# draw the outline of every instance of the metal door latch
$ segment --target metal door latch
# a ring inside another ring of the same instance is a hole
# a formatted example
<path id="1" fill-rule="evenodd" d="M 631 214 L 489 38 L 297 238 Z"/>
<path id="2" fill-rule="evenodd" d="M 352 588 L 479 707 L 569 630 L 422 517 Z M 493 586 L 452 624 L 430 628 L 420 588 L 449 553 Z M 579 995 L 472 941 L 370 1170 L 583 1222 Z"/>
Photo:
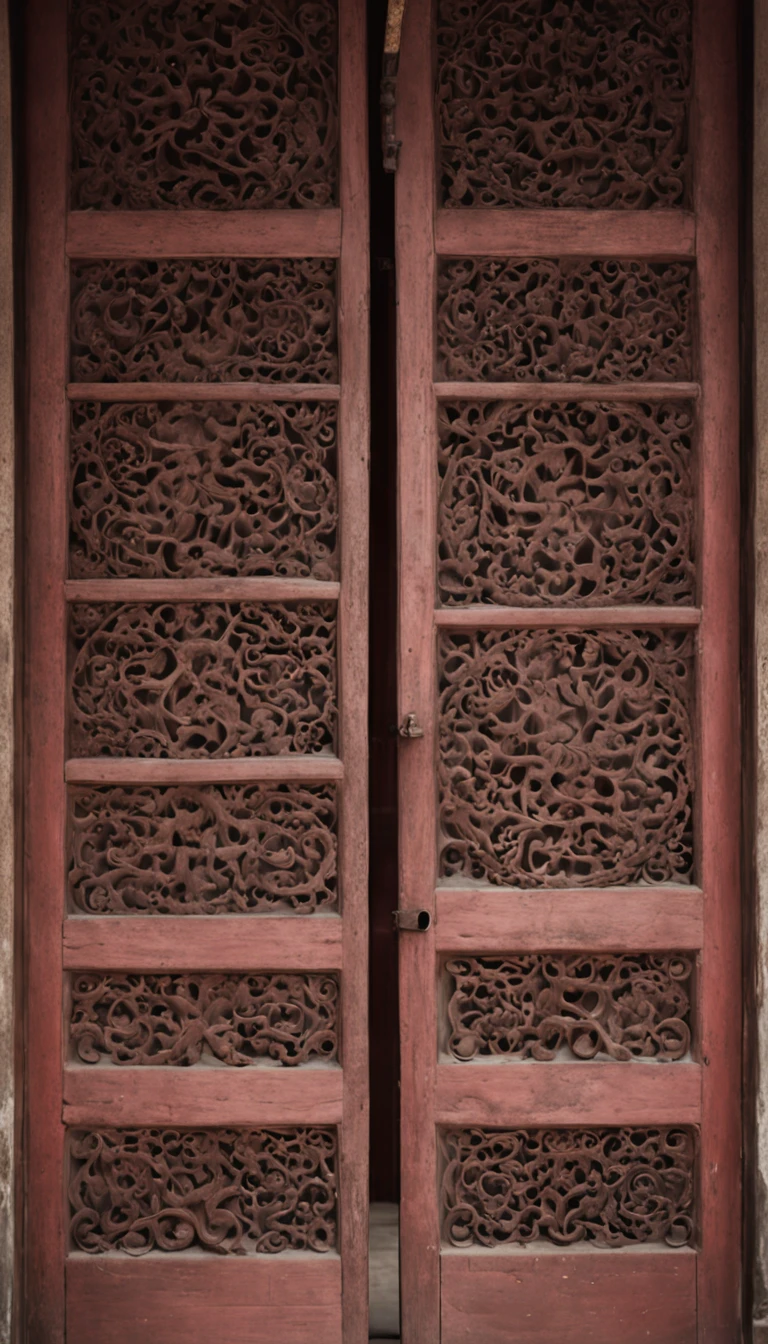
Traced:
<path id="1" fill-rule="evenodd" d="M 400 909 L 393 911 L 394 927 L 399 931 L 426 932 L 430 927 L 432 922 L 430 912 L 426 910 L 405 910 Z"/>
<path id="2" fill-rule="evenodd" d="M 398 730 L 400 736 L 405 739 L 418 739 L 424 736 L 423 730 L 419 725 L 415 713 L 408 713 L 405 716 Z"/>

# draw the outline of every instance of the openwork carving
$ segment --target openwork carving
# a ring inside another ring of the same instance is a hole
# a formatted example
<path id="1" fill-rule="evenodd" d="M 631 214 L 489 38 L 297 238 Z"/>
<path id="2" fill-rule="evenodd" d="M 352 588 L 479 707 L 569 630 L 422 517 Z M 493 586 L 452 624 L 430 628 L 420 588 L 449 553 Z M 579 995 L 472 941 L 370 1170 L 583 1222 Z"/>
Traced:
<path id="1" fill-rule="evenodd" d="M 71 616 L 70 739 L 72 755 L 207 757 L 261 755 L 332 750 L 335 740 L 336 636 L 333 603 L 262 604 L 205 602 L 169 603 L 74 605 Z"/>
<path id="2" fill-rule="evenodd" d="M 326 1252 L 336 1243 L 336 1136 L 332 1130 L 304 1128 L 257 1130 L 184 1130 L 139 1128 L 73 1132 L 70 1137 L 70 1225 L 73 1248 L 93 1254 L 118 1250 L 136 1256 L 152 1251 L 179 1251 L 195 1248 L 220 1254 L 275 1253 L 291 1250 Z"/>
<path id="3" fill-rule="evenodd" d="M 670 403 L 656 405 L 448 402 L 440 408 L 439 592 L 447 606 L 480 601 L 514 605 L 625 602 L 691 602 L 694 598 L 692 469 L 693 412 L 690 406 Z"/>
<path id="4" fill-rule="evenodd" d="M 73 263 L 71 326 L 72 378 L 81 381 L 257 381 L 299 383 L 337 381 L 335 262 L 321 259 L 269 260 L 150 260 Z"/>
<path id="5" fill-rule="evenodd" d="M 577 259 L 512 261 L 489 258 L 460 258 L 440 262 L 438 284 L 438 347 L 440 375 L 447 380 L 635 381 L 650 380 L 683 380 L 692 377 L 691 270 L 685 263 Z"/>
<path id="6" fill-rule="evenodd" d="M 440 763 L 442 836 L 440 870 L 443 876 L 517 887 L 620 884 L 690 880 L 692 864 L 692 638 L 690 632 L 672 630 L 573 632 L 536 629 L 527 631 L 447 633 L 441 639 Z"/>
<path id="7" fill-rule="evenodd" d="M 288 973 L 255 975 L 84 973 L 73 978 L 70 1038 L 80 1060 L 93 1065 L 106 1058 L 119 1065 L 195 1065 L 204 1057 L 219 1059 L 229 1065 L 247 1065 L 263 1059 L 290 1066 L 302 1064 L 313 1058 L 336 1059 L 338 984 L 333 975 Z"/>
<path id="8" fill-rule="evenodd" d="M 331 910 L 337 906 L 336 793 L 330 785 L 296 786 L 283 784 L 274 786 L 256 785 L 79 788 L 69 791 L 69 889 L 71 909 L 89 914 L 207 914 Z"/>
<path id="9" fill-rule="evenodd" d="M 224 403 L 120 405 L 77 403 L 72 407 L 70 443 L 71 475 L 70 566 L 73 577 L 188 577 L 207 574 L 272 575 L 326 579 L 336 578 L 337 495 L 335 478 L 336 408 L 332 404 L 297 403 L 258 405 Z"/>
<path id="10" fill-rule="evenodd" d="M 672 4 L 667 0 L 515 0 L 500 6 L 495 0 L 440 0 L 438 23 L 438 98 L 441 138 L 440 161 L 445 206 L 544 206 L 612 208 L 680 207 L 690 202 L 690 161 L 688 137 L 691 61 L 691 14 L 688 0 Z"/>
<path id="11" fill-rule="evenodd" d="M 637 1057 L 679 1061 L 690 1048 L 690 984 L 694 959 L 688 954 L 568 954 L 536 953 L 454 958 L 446 964 L 450 995 L 447 1008 L 450 1053 L 459 1060 L 495 1055 L 551 1061 L 561 1051 L 586 1060 L 603 1054 L 622 1062 Z"/>
<path id="12" fill-rule="evenodd" d="M 71 47 L 72 193 L 74 208 L 143 209 L 325 206 L 333 203 L 337 178 L 338 117 L 335 6 L 326 0 L 278 0 L 274 3 L 237 3 L 233 0 L 185 0 L 169 5 L 150 0 L 79 1 L 73 6 Z"/>
<path id="13" fill-rule="evenodd" d="M 693 1240 L 694 1138 L 686 1129 L 603 1128 L 594 1130 L 450 1130 L 442 1138 L 446 1164 L 443 1183 L 444 1218 L 443 1233 L 446 1243 L 460 1247 L 478 1245 L 492 1248 L 546 1239 L 560 1246 L 588 1242 L 607 1247 L 657 1242 L 681 1247 Z"/>

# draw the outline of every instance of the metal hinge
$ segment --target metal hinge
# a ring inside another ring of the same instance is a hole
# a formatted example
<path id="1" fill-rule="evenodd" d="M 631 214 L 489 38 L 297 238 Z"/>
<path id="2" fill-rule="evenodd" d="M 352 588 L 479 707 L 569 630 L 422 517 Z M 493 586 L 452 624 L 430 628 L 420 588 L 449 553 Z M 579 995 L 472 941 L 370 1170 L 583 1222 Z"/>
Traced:
<path id="1" fill-rule="evenodd" d="M 405 910 L 399 909 L 392 912 L 395 928 L 399 931 L 425 932 L 430 928 L 432 921 L 430 912 L 426 910 Z"/>
<path id="2" fill-rule="evenodd" d="M 382 146 L 384 172 L 393 173 L 397 170 L 399 150 L 402 142 L 395 136 L 395 115 L 399 58 L 403 15 L 406 0 L 388 0 L 388 8 L 383 57 L 380 96 L 380 103 L 382 127 Z"/>
<path id="3" fill-rule="evenodd" d="M 419 726 L 415 713 L 407 713 L 399 727 L 398 732 L 401 737 L 405 739 L 414 739 L 423 738 L 424 734 L 423 729 Z"/>

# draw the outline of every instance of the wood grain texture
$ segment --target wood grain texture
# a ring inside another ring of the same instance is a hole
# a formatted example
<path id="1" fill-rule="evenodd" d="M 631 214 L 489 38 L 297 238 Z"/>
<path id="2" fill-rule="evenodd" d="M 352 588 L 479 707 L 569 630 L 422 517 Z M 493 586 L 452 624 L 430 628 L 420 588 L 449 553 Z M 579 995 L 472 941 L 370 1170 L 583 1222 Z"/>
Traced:
<path id="1" fill-rule="evenodd" d="M 433 385 L 437 399 L 504 400 L 533 402 L 641 402 L 645 403 L 672 400 L 692 400 L 699 396 L 700 386 L 697 382 L 611 383 L 577 383 L 532 381 L 522 382 L 450 382 L 438 381 Z"/>
<path id="2" fill-rule="evenodd" d="M 201 601 L 283 602 L 298 601 L 336 601 L 339 594 L 339 584 L 331 581 L 270 577 L 176 579 L 102 579 L 68 580 L 65 585 L 65 596 L 68 601 L 102 602 Z"/>
<path id="3" fill-rule="evenodd" d="M 342 1117 L 342 1068 L 325 1066 L 294 1068 L 255 1066 L 238 1068 L 216 1067 L 138 1067 L 118 1066 L 69 1066 L 65 1069 L 63 1095 L 65 1124 L 78 1127 L 112 1127 L 144 1125 L 221 1127 L 338 1124 Z"/>
<path id="4" fill-rule="evenodd" d="M 223 971 L 300 970 L 330 970 L 342 968 L 342 945 L 341 919 L 336 915 L 276 916 L 254 914 L 229 916 L 77 916 L 66 919 L 63 928 L 63 965 L 70 970 L 192 971 L 210 969 Z"/>
<path id="5" fill-rule="evenodd" d="M 533 1344 L 641 1344 L 696 1344 L 696 1255 L 692 1252 L 675 1253 L 664 1249 L 659 1252 L 581 1252 L 538 1254 L 528 1252 L 466 1256 L 445 1253 L 441 1258 L 442 1344 Z"/>
<path id="6" fill-rule="evenodd" d="M 498 629 L 551 628 L 579 630 L 601 627 L 621 628 L 648 627 L 696 627 L 700 621 L 700 610 L 695 607 L 673 607 L 629 605 L 612 607 L 550 607 L 522 608 L 477 603 L 458 608 L 440 608 L 435 613 L 435 621 L 438 628 L 459 630 L 466 629 Z"/>
<path id="7" fill-rule="evenodd" d="M 25 1146 L 27 1209 L 24 1294 L 27 1344 L 64 1344 L 64 1190 L 61 1061 L 62 986 L 60 933 L 64 901 L 64 822 L 63 791 L 66 649 L 63 583 L 66 571 L 67 424 L 65 396 L 69 292 L 64 243 L 64 216 L 66 205 L 67 125 L 66 0 L 33 0 L 26 6 L 27 176 L 27 339 L 28 411 L 26 445 L 26 534 L 33 542 L 26 555 L 25 821 L 24 844 L 26 1058 L 30 1063 L 25 1083 L 27 1096 Z"/>
<path id="8" fill-rule="evenodd" d="M 66 1263 L 67 1337 L 74 1344 L 144 1344 L 149 1340 L 170 1344 L 278 1344 L 341 1344 L 341 1265 L 337 1256 L 287 1254 L 276 1257 L 221 1257 L 198 1254 L 163 1255 L 157 1252 L 141 1258 L 71 1255 Z"/>
<path id="9" fill-rule="evenodd" d="M 287 756 L 180 760 L 118 757 L 89 757 L 71 758 L 66 761 L 64 772 L 67 784 L 185 784 L 269 782 L 320 782 L 340 780 L 344 778 L 344 765 L 337 756 L 319 753 Z"/>
<path id="10" fill-rule="evenodd" d="M 241 382 L 234 383 L 190 382 L 157 383 L 151 382 L 95 383 L 71 382 L 66 385 L 69 401 L 96 401 L 104 403 L 135 403 L 181 401 L 232 401 L 240 403 L 330 401 L 338 401 L 340 390 L 337 384 L 325 383 L 321 384 L 303 383 L 298 384 Z"/>
<path id="11" fill-rule="evenodd" d="M 341 234 L 341 212 L 336 209 L 302 209 L 246 210 L 213 214 L 209 211 L 79 211 L 69 213 L 66 224 L 66 248 L 68 257 L 89 259 L 110 258 L 275 258 L 334 257 L 339 255 Z"/>
<path id="12" fill-rule="evenodd" d="M 700 890 L 684 887 L 589 889 L 532 892 L 507 889 L 438 889 L 436 904 L 436 942 L 442 952 L 577 951 L 696 950 L 702 946 L 704 898 Z"/>
<path id="13" fill-rule="evenodd" d="M 339 0 L 339 69 L 341 122 L 340 193 L 342 232 L 339 277 L 339 330 L 341 377 L 339 412 L 339 489 L 341 572 L 339 632 L 340 752 L 344 765 L 339 834 L 339 880 L 342 896 L 344 976 L 341 1011 L 345 1083 L 340 1148 L 341 1219 L 340 1242 L 343 1270 L 343 1344 L 366 1344 L 368 1333 L 368 1154 L 369 1132 L 368 1069 L 368 679 L 369 442 L 370 438 L 369 375 L 369 234 L 366 51 L 366 11 L 357 0 Z"/>
<path id="14" fill-rule="evenodd" d="M 692 119 L 698 249 L 699 370 L 702 384 L 699 449 L 700 560 L 699 747 L 697 841 L 700 881 L 706 893 L 703 954 L 699 983 L 699 1034 L 705 1067 L 700 1157 L 701 1199 L 700 1222 L 701 1249 L 698 1278 L 699 1344 L 729 1344 L 740 1337 L 741 1207 L 741 963 L 739 631 L 739 341 L 737 71 L 738 7 L 734 0 L 700 0 L 695 10 L 695 90 Z"/>
<path id="15" fill-rule="evenodd" d="M 515 257 L 596 257 L 669 259 L 692 257 L 695 253 L 695 218 L 690 212 L 666 210 L 617 210 L 466 208 L 437 210 L 435 230 L 437 255 Z"/>
<path id="16" fill-rule="evenodd" d="M 436 504 L 436 405 L 432 385 L 434 361 L 435 261 L 433 235 L 434 169 L 432 0 L 411 0 L 405 12 L 398 80 L 397 131 L 402 144 L 396 182 L 396 256 L 398 328 L 398 721 L 415 712 L 424 738 L 399 742 L 399 908 L 433 910 L 436 851 L 436 790 L 434 766 L 437 738 L 437 711 L 434 627 Z M 437 1035 L 434 926 L 427 933 L 400 934 L 401 1156 L 400 1254 L 402 1344 L 438 1344 L 440 1333 L 439 1304 L 439 1228 L 436 1192 L 437 1152 L 433 1117 Z"/>
<path id="17" fill-rule="evenodd" d="M 478 1062 L 442 1064 L 437 1068 L 436 1117 L 437 1124 L 505 1126 L 631 1125 L 698 1124 L 701 1116 L 701 1066 L 691 1063 L 598 1062 L 526 1063 L 501 1060 L 488 1064 Z"/>

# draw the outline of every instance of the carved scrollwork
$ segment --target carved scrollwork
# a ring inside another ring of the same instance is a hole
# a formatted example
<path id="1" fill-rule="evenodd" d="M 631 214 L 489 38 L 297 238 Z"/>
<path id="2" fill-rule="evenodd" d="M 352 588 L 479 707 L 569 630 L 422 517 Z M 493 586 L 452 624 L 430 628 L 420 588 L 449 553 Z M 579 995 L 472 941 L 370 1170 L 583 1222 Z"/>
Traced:
<path id="1" fill-rule="evenodd" d="M 637 208 L 686 206 L 690 197 L 690 157 L 688 135 L 691 64 L 691 8 L 688 0 L 516 0 L 501 5 L 495 0 L 440 0 L 438 24 L 438 96 L 443 204 L 450 207 L 475 206 Z"/>
<path id="2" fill-rule="evenodd" d="M 195 1065 L 204 1057 L 217 1059 L 228 1065 L 248 1065 L 264 1059 L 289 1066 L 302 1064 L 315 1057 L 330 1061 L 337 1057 L 338 982 L 332 975 L 289 973 L 249 975 L 100 973 L 81 973 L 73 979 L 70 1039 L 80 1060 L 91 1065 L 106 1059 L 117 1065 Z"/>
<path id="3" fill-rule="evenodd" d="M 332 603 L 261 604 L 205 602 L 167 603 L 74 605 L 71 613 L 70 744 L 74 756 L 207 757 L 261 755 L 334 750 L 336 723 L 336 612 Z"/>
<path id="4" fill-rule="evenodd" d="M 444 402 L 440 409 L 439 593 L 446 606 L 480 601 L 516 605 L 624 602 L 685 603 L 694 600 L 692 448 L 694 417 L 687 404 L 632 405 L 487 402 Z"/>
<path id="5" fill-rule="evenodd" d="M 131 914 L 210 915 L 231 913 L 332 910 L 337 904 L 336 795 L 331 785 L 296 786 L 282 784 L 274 786 L 256 785 L 72 788 L 69 811 L 69 889 L 71 909 L 88 914 Z"/>
<path id="6" fill-rule="evenodd" d="M 227 403 L 118 405 L 75 403 L 71 413 L 70 454 L 71 469 L 70 568 L 73 577 L 192 577 L 198 575 L 275 575 L 329 579 L 337 577 L 336 407 L 331 404 L 299 403 L 248 405 Z"/>
<path id="7" fill-rule="evenodd" d="M 117 1250 L 137 1257 L 151 1251 L 181 1251 L 193 1248 L 221 1254 L 274 1253 L 293 1251 L 327 1252 L 336 1245 L 336 1135 L 328 1129 L 210 1130 L 136 1128 L 75 1131 L 70 1134 L 70 1230 L 73 1248 L 95 1255 Z"/>
<path id="8" fill-rule="evenodd" d="M 513 887 L 618 885 L 642 882 L 690 881 L 692 868 L 693 702 L 693 644 L 690 632 L 671 630 L 576 632 L 535 629 L 530 631 L 446 633 L 441 639 L 440 768 L 442 837 L 440 875 Z"/>
<path id="9" fill-rule="evenodd" d="M 561 1050 L 583 1060 L 605 1055 L 621 1062 L 637 1057 L 669 1061 L 683 1058 L 690 1048 L 690 984 L 694 960 L 689 954 L 592 954 L 511 954 L 455 958 L 446 964 L 449 987 L 447 1013 L 450 1053 L 458 1060 L 497 1055 L 518 1059 L 553 1060 Z"/>
<path id="10" fill-rule="evenodd" d="M 256 381 L 297 383 L 338 381 L 334 261 L 320 259 L 269 259 L 265 260 L 141 260 L 74 263 L 72 269 L 71 343 L 73 380 L 89 382 L 158 381 Z"/>
<path id="11" fill-rule="evenodd" d="M 129 209 L 316 207 L 334 203 L 337 178 L 337 22 L 335 5 L 328 0 L 265 0 L 258 3 L 237 3 L 233 0 L 179 0 L 170 6 L 151 0 L 77 0 L 72 7 L 71 64 L 72 194 L 74 208 Z"/>
<path id="12" fill-rule="evenodd" d="M 438 279 L 438 359 L 441 378 L 458 381 L 628 381 L 689 379 L 692 374 L 691 267 L 684 263 L 576 259 L 516 261 L 490 258 L 460 258 L 441 261 Z"/>
<path id="13" fill-rule="evenodd" d="M 657 1242 L 679 1247 L 688 1244 L 693 1237 L 694 1137 L 688 1130 L 659 1128 L 595 1129 L 451 1130 L 444 1133 L 443 1236 L 448 1245 L 496 1247 L 547 1240 L 563 1247 L 586 1241 L 607 1248 Z"/>

